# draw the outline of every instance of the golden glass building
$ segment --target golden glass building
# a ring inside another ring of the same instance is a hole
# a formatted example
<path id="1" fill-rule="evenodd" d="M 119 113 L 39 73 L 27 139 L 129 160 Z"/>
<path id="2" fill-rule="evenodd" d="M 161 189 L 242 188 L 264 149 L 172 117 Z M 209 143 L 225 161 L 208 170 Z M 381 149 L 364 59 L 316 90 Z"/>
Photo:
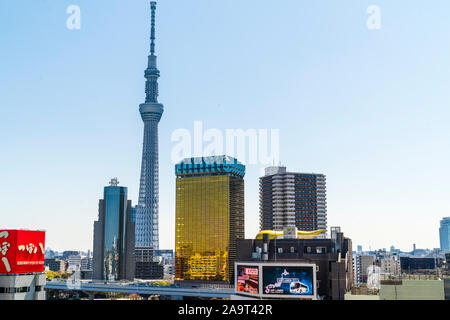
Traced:
<path id="1" fill-rule="evenodd" d="M 234 263 L 236 256 L 236 239 L 244 239 L 244 184 L 245 166 L 232 157 L 224 156 L 219 157 L 189 158 L 176 165 L 175 169 L 177 178 L 176 185 L 175 280 L 189 282 L 203 281 L 208 282 L 233 282 Z"/>

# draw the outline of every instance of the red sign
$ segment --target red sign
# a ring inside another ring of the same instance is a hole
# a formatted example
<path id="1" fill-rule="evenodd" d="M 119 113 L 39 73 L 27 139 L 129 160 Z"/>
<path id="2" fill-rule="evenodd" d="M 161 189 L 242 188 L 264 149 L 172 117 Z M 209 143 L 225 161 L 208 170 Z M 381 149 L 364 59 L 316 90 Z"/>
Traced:
<path id="1" fill-rule="evenodd" d="M 44 272 L 45 241 L 45 231 L 10 230 L 0 230 L 0 273 L 7 274 L 27 273 Z"/>

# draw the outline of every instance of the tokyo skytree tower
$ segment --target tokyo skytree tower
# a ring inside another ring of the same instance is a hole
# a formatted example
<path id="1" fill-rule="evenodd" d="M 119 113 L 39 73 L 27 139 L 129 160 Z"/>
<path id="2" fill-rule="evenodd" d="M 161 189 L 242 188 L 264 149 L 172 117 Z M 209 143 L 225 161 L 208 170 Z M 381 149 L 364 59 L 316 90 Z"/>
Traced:
<path id="1" fill-rule="evenodd" d="M 145 103 L 141 104 L 139 109 L 144 125 L 143 153 L 142 158 L 139 197 L 138 204 L 136 207 L 136 247 L 151 247 L 157 251 L 159 248 L 159 173 L 158 148 L 158 125 L 163 113 L 164 109 L 162 104 L 158 103 L 158 79 L 160 76 L 160 72 L 157 68 L 157 58 L 155 54 L 155 20 L 156 2 L 150 2 L 151 12 L 151 20 L 150 53 L 148 57 L 148 67 L 145 71 L 146 85 L 145 89 L 146 95 Z"/>

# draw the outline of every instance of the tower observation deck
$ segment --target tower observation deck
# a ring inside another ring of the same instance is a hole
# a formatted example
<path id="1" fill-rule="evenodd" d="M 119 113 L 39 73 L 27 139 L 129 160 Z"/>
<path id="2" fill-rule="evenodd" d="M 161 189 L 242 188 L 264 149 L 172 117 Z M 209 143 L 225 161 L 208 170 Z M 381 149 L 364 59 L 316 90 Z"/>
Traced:
<path id="1" fill-rule="evenodd" d="M 150 54 L 148 57 L 148 65 L 144 75 L 146 79 L 145 92 L 146 94 L 145 103 L 141 104 L 139 109 L 144 125 L 144 135 L 139 194 L 138 204 L 136 208 L 136 247 L 151 247 L 157 251 L 159 248 L 159 165 L 158 142 L 158 126 L 164 110 L 163 105 L 158 102 L 158 80 L 160 76 L 160 72 L 157 67 L 157 58 L 155 54 L 155 23 L 156 1 L 150 1 L 151 15 Z"/>

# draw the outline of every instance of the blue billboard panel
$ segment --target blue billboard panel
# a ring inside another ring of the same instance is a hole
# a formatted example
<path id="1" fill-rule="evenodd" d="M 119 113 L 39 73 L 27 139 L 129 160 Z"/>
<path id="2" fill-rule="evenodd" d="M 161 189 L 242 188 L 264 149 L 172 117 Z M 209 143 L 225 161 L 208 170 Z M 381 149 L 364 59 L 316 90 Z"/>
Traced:
<path id="1" fill-rule="evenodd" d="M 289 266 L 263 266 L 263 294 L 278 295 L 301 295 L 310 296 L 314 295 L 313 280 L 313 267 Z"/>

